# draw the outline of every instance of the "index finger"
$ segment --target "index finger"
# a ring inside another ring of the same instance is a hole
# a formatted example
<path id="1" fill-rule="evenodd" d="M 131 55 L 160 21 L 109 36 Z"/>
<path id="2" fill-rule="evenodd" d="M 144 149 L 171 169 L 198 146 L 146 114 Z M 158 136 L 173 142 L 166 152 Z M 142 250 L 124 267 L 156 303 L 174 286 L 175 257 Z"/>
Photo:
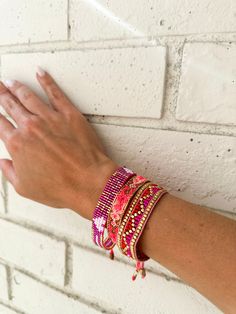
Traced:
<path id="1" fill-rule="evenodd" d="M 75 110 L 75 109 L 78 110 L 72 103 L 66 95 L 51 76 L 51 75 L 42 69 L 42 68 L 38 67 L 37 72 L 37 78 L 41 86 L 47 95 L 50 101 L 54 108 L 55 109 L 60 112 L 66 114 L 71 112 Z"/>

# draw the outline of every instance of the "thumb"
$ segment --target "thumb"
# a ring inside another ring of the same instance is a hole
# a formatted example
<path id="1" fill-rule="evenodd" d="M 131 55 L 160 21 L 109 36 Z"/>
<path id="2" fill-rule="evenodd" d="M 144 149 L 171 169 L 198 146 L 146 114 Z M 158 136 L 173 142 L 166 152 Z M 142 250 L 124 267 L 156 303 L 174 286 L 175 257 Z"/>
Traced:
<path id="1" fill-rule="evenodd" d="M 13 186 L 16 178 L 16 174 L 13 165 L 12 160 L 6 159 L 0 159 L 0 168 L 2 171 L 7 180 L 8 180 Z"/>

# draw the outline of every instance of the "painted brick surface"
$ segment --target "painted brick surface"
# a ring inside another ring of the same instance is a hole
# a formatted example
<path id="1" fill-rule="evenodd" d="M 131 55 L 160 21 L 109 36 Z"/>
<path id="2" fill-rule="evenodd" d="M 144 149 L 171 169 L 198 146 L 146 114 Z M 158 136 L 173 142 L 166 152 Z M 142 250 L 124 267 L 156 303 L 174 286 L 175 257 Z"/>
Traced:
<path id="1" fill-rule="evenodd" d="M 11 309 L 10 309 L 5 306 L 0 304 L 0 313 L 3 314 L 17 314 L 20 313 L 15 311 Z"/>
<path id="2" fill-rule="evenodd" d="M 89 119 L 100 136 L 109 155 L 119 163 L 129 167 L 166 187 L 172 194 L 198 204 L 218 209 L 220 213 L 236 218 L 236 159 L 235 86 L 236 0 L 181 1 L 181 7 L 177 0 L 128 0 L 69 0 L 10 1 L 3 0 L 0 4 L 0 78 L 18 79 L 35 90 L 44 100 L 48 102 L 35 77 L 36 64 L 48 70 L 82 112 L 89 115 Z M 52 208 L 26 199 L 18 195 L 9 183 L 4 191 L 5 196 L 4 203 L 2 196 L 3 188 L 0 183 L 0 261 L 13 269 L 12 286 L 13 300 L 10 304 L 14 311 L 1 304 L 7 295 L 6 287 L 5 268 L 0 266 L 0 314 L 22 313 L 26 314 L 95 313 L 94 306 L 101 312 L 122 314 L 135 313 L 161 314 L 220 313 L 211 303 L 193 289 L 179 280 L 176 275 L 158 263 L 151 260 L 146 262 L 147 278 L 132 283 L 131 276 L 134 270 L 129 261 L 115 248 L 115 261 L 110 261 L 108 253 L 95 246 L 91 239 L 91 222 L 80 217 L 69 209 Z M 0 140 L 0 159 L 10 157 Z M 75 297 L 71 298 L 71 287 Z M 4 113 L 0 105 L 0 113 Z"/>
<path id="3" fill-rule="evenodd" d="M 38 92 L 38 94 L 45 98 L 44 94 L 35 79 L 35 70 L 37 65 L 41 65 L 45 69 L 49 70 L 51 74 L 58 78 L 58 81 L 70 97 L 83 113 L 90 114 L 141 117 L 151 117 L 160 118 L 162 108 L 163 92 L 165 73 L 165 57 L 166 51 L 164 47 L 143 47 L 139 48 L 130 48 L 80 51 L 49 53 L 19 54 L 13 54 L 2 56 L 2 78 L 15 78 L 27 83 Z"/>
<path id="4" fill-rule="evenodd" d="M 127 265 L 123 265 L 104 257 L 91 253 L 85 252 L 79 248 L 74 248 L 74 266 L 73 270 L 74 274 L 72 285 L 75 290 L 95 298 L 99 298 L 103 302 L 109 304 L 114 304 L 116 310 L 120 309 L 122 313 L 130 314 L 152 313 L 187 313 L 191 307 L 191 314 L 220 313 L 222 313 L 197 293 L 194 293 L 192 289 L 180 284 L 166 281 L 166 280 L 149 273 L 145 279 L 137 278 L 135 282 L 132 282 L 131 277 L 135 268 Z M 126 289 L 122 289 L 124 282 Z M 95 268 L 92 264 L 96 263 Z M 166 301 L 171 299 L 171 302 Z"/>
<path id="5" fill-rule="evenodd" d="M 48 287 L 21 273 L 16 271 L 13 275 L 14 280 L 13 281 L 13 302 L 17 307 L 22 308 L 28 313 L 37 314 L 47 313 L 50 314 L 79 314 L 77 313 L 85 314 L 89 314 L 102 313 L 96 310 L 91 307 L 65 295 L 53 289 Z M 34 291 L 29 298 L 25 291 Z"/>
<path id="6" fill-rule="evenodd" d="M 44 0 L 35 1 L 27 0 L 22 1 L 20 0 L 9 1 L 5 0 L 1 0 L 0 7 L 1 16 L 0 21 L 0 45 L 6 45 L 23 43 L 40 42 L 46 41 L 67 40 L 67 0 L 52 0 L 48 1 Z M 41 22 L 43 17 L 43 23 Z"/>
<path id="7" fill-rule="evenodd" d="M 64 243 L 54 240 L 37 232 L 32 231 L 0 219 L 0 257 L 25 269 L 32 273 L 36 274 L 40 277 L 59 284 L 63 284 L 64 280 L 64 260 L 65 248 Z"/>
<path id="8" fill-rule="evenodd" d="M 140 0 L 120 1 L 112 0 L 108 1 L 104 0 L 71 0 L 71 16 L 72 38 L 78 41 L 99 40 L 106 39 L 134 37 L 143 37 L 148 36 L 202 33 L 231 32 L 235 31 L 235 18 L 236 4 L 234 0 L 227 0 L 223 3 L 221 0 L 211 1 L 210 0 L 204 1 L 199 0 L 183 1 L 180 6 L 178 1 L 174 0 L 160 1 L 151 0 L 145 1 Z"/>
<path id="9" fill-rule="evenodd" d="M 182 66 L 182 73 L 176 117 L 180 120 L 200 122 L 206 122 L 218 124 L 232 124 L 236 125 L 236 106 L 235 102 L 236 96 L 236 45 L 232 44 L 195 43 L 193 44 L 186 44 L 184 50 Z"/>
<path id="10" fill-rule="evenodd" d="M 0 300 L 8 300 L 8 290 L 7 277 L 7 273 L 5 265 L 4 265 L 0 263 Z M 1 314 L 1 310 L 0 312 Z"/>

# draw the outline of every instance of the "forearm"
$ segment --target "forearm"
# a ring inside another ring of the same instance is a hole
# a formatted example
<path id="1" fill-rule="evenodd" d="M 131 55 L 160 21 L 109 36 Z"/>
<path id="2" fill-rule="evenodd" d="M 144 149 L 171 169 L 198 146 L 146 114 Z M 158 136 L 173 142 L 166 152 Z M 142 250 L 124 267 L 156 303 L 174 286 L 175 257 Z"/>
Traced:
<path id="1" fill-rule="evenodd" d="M 218 214 L 212 212 L 206 208 L 196 205 L 190 203 L 166 193 L 158 204 L 151 216 L 146 226 L 139 243 L 141 250 L 150 257 L 178 275 L 182 279 L 201 293 L 226 313 L 235 313 L 236 307 L 236 221 L 230 219 Z"/>

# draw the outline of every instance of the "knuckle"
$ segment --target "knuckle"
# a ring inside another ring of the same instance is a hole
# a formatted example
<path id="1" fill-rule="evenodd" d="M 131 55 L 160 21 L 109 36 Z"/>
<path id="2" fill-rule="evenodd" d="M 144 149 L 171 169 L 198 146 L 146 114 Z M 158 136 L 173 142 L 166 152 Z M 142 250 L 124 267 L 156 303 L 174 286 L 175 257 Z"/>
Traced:
<path id="1" fill-rule="evenodd" d="M 78 116 L 77 115 L 74 111 L 71 111 L 69 110 L 64 113 L 64 114 L 67 121 L 71 123 L 75 121 L 77 121 Z"/>
<path id="2" fill-rule="evenodd" d="M 9 150 L 10 151 L 17 151 L 19 148 L 20 142 L 20 138 L 17 132 L 13 132 L 13 133 L 10 134 L 12 135 L 9 135 L 6 143 L 7 147 Z"/>
<path id="3" fill-rule="evenodd" d="M 62 117 L 61 114 L 55 111 L 53 112 L 50 114 L 49 114 L 48 118 L 48 122 L 52 124 L 53 125 L 57 126 L 58 124 L 63 123 Z"/>
<path id="4" fill-rule="evenodd" d="M 23 123 L 24 132 L 25 130 L 28 133 L 34 133 L 34 131 L 38 130 L 40 127 L 40 118 L 36 116 L 32 116 L 30 117 L 25 119 Z"/>
<path id="5" fill-rule="evenodd" d="M 13 98 L 13 97 L 7 94 L 2 98 L 2 106 L 5 110 L 7 112 L 10 114 L 14 112 L 16 109 L 16 102 Z"/>
<path id="6" fill-rule="evenodd" d="M 33 94 L 31 90 L 25 86 L 24 85 L 20 87 L 19 86 L 18 93 L 21 97 L 23 101 L 27 101 L 33 97 Z"/>
<path id="7" fill-rule="evenodd" d="M 5 105 L 7 106 L 10 111 L 14 110 L 15 106 L 16 108 L 16 103 L 12 97 L 6 97 L 5 100 Z"/>

